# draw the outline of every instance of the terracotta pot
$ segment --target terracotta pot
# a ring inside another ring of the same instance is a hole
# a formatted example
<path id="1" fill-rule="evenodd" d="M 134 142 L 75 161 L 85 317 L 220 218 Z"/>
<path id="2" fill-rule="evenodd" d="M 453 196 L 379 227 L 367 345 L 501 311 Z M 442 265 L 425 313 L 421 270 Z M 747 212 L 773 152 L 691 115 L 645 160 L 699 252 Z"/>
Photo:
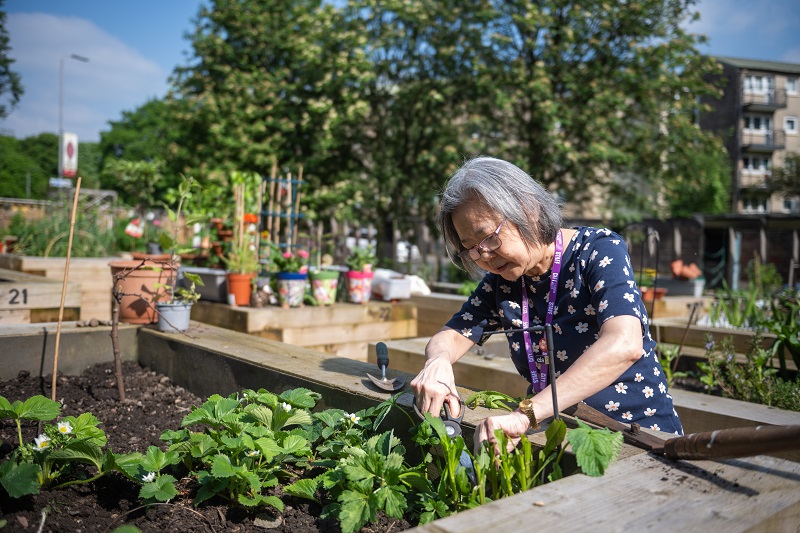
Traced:
<path id="1" fill-rule="evenodd" d="M 131 255 L 134 260 L 140 260 L 163 261 L 170 261 L 170 253 L 164 253 L 154 254 L 146 252 L 131 252 Z"/>
<path id="2" fill-rule="evenodd" d="M 307 273 L 281 272 L 277 272 L 277 281 L 278 299 L 281 307 L 302 307 L 306 288 L 306 284 L 308 277 Z"/>
<path id="3" fill-rule="evenodd" d="M 156 289 L 155 283 L 168 284 L 172 273 L 177 279 L 177 274 L 169 263 L 161 263 L 150 260 L 145 260 L 143 265 L 141 260 L 117 260 L 109 263 L 112 276 L 119 274 L 128 269 L 134 269 L 116 283 L 116 290 L 124 294 L 121 299 L 120 306 L 120 322 L 139 324 L 149 324 L 157 322 L 157 315 L 153 303 L 157 294 L 165 294 L 166 290 L 163 286 Z"/>
<path id="4" fill-rule="evenodd" d="M 309 272 L 309 278 L 311 283 L 312 293 L 317 305 L 330 305 L 335 304 L 339 279 L 339 272 L 332 270 L 321 270 Z"/>
<path id="5" fill-rule="evenodd" d="M 348 300 L 353 303 L 366 304 L 370 299 L 371 295 L 374 272 L 348 271 L 346 274 L 347 280 Z"/>
<path id="6" fill-rule="evenodd" d="M 226 276 L 227 280 L 228 290 L 229 295 L 233 295 L 235 305 L 240 306 L 249 306 L 252 290 L 252 281 L 255 277 L 255 273 L 242 274 L 238 273 L 228 272 Z"/>
<path id="7" fill-rule="evenodd" d="M 642 299 L 645 301 L 661 300 L 667 293 L 669 289 L 658 287 L 654 289 L 650 287 L 641 287 Z"/>

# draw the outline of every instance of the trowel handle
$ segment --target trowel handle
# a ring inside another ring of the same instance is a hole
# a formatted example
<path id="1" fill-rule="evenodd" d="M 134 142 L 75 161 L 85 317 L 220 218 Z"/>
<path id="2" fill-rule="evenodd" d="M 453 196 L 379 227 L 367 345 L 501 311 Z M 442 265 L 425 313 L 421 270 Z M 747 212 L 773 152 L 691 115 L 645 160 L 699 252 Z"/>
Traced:
<path id="1" fill-rule="evenodd" d="M 377 364 L 379 368 L 384 369 L 389 365 L 388 349 L 384 342 L 379 342 L 376 344 Z"/>

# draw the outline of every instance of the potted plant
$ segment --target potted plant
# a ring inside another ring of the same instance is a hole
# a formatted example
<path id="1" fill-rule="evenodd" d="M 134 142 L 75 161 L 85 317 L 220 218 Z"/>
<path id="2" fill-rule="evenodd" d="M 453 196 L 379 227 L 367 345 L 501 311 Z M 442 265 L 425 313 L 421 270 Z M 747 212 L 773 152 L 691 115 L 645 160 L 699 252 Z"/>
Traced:
<path id="1" fill-rule="evenodd" d="M 186 253 L 191 247 L 184 249 L 179 247 L 178 236 L 182 228 L 192 225 L 200 221 L 203 215 L 184 215 L 182 220 L 182 209 L 186 200 L 190 195 L 196 184 L 193 178 L 183 179 L 178 188 L 178 205 L 175 211 L 167 207 L 171 231 L 162 231 L 160 242 L 162 249 L 170 251 L 168 262 L 170 267 L 168 279 L 166 284 L 156 284 L 157 289 L 162 287 L 166 289 L 155 297 L 155 304 L 158 315 L 158 330 L 167 332 L 186 331 L 189 326 L 191 308 L 201 296 L 195 290 L 197 285 L 203 286 L 203 282 L 198 274 L 183 271 L 183 275 L 188 281 L 188 286 L 178 286 L 180 254 Z"/>
<path id="2" fill-rule="evenodd" d="M 351 303 L 364 303 L 368 302 L 371 296 L 372 284 L 374 273 L 372 270 L 373 266 L 377 260 L 372 245 L 364 247 L 357 247 L 352 250 L 345 263 L 349 269 L 346 275 L 347 281 L 348 298 Z"/>
<path id="3" fill-rule="evenodd" d="M 636 279 L 642 295 L 642 299 L 646 301 L 661 300 L 667 292 L 667 288 L 656 287 L 656 273 L 655 269 L 650 268 L 646 268 L 636 274 Z"/>
<path id="4" fill-rule="evenodd" d="M 232 247 L 227 256 L 222 258 L 227 268 L 227 276 L 228 292 L 233 304 L 240 306 L 245 306 L 249 305 L 253 282 L 260 269 L 260 265 L 255 246 L 249 242 L 243 241 L 238 243 L 234 242 Z"/>
<path id="5" fill-rule="evenodd" d="M 308 276 L 308 267 L 307 262 L 310 254 L 305 250 L 299 249 L 295 252 L 287 250 L 282 252 L 278 247 L 273 244 L 271 250 L 271 257 L 276 273 L 278 299 L 281 307 L 302 307 L 306 290 L 306 283 Z"/>

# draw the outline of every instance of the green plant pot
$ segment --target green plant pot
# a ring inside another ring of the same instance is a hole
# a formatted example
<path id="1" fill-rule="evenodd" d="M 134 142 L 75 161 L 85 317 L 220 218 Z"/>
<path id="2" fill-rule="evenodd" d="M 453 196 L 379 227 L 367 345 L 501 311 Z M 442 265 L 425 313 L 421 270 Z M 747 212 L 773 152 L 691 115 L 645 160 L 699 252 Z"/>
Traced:
<path id="1" fill-rule="evenodd" d="M 324 306 L 335 304 L 339 279 L 339 272 L 331 270 L 321 270 L 317 271 L 309 272 L 309 277 L 311 284 L 313 296 L 318 305 Z"/>

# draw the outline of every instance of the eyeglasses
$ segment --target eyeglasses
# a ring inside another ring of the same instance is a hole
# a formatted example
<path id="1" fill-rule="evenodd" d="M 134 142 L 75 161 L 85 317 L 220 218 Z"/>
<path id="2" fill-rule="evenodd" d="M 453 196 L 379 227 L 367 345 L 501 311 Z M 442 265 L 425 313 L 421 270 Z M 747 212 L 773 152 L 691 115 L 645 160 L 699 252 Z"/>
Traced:
<path id="1" fill-rule="evenodd" d="M 474 246 L 459 253 L 459 257 L 463 260 L 470 259 L 474 261 L 478 261 L 484 253 L 492 252 L 498 249 L 502 244 L 502 242 L 499 238 L 499 233 L 506 220 L 505 218 L 504 218 L 494 232 L 485 237 L 481 242 Z"/>

